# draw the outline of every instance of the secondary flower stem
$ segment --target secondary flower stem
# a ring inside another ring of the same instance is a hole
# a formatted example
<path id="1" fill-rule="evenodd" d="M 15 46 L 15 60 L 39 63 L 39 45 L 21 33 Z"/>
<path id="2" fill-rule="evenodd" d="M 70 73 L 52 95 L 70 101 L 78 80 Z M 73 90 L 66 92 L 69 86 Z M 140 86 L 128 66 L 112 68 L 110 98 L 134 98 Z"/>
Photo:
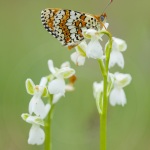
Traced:
<path id="1" fill-rule="evenodd" d="M 51 150 L 52 148 L 52 141 L 51 143 L 52 139 L 51 141 L 51 135 L 52 131 L 51 130 L 52 118 L 54 106 L 55 105 L 51 103 L 51 108 L 45 121 L 45 150 Z"/>

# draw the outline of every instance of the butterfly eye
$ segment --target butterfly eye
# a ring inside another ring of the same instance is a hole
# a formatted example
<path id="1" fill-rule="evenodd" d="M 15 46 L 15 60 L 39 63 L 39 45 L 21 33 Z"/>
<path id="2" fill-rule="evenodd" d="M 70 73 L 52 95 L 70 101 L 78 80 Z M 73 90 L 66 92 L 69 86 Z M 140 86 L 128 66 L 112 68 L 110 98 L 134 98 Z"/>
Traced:
<path id="1" fill-rule="evenodd" d="M 102 22 L 106 19 L 105 18 L 102 14 L 100 17 L 100 21 Z"/>
<path id="2" fill-rule="evenodd" d="M 106 13 L 103 13 L 100 17 L 100 21 L 103 22 L 104 22 L 107 16 Z"/>

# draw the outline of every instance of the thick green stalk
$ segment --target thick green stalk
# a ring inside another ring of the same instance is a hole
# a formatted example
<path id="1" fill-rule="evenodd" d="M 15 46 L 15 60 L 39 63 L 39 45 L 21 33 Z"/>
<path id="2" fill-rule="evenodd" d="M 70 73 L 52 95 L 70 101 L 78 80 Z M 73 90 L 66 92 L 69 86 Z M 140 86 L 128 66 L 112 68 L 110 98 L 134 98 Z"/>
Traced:
<path id="1" fill-rule="evenodd" d="M 52 148 L 52 140 L 51 135 L 52 131 L 51 130 L 52 118 L 54 106 L 55 105 L 51 103 L 51 100 L 49 100 L 51 105 L 51 108 L 48 114 L 46 119 L 45 120 L 45 148 L 43 149 L 47 150 L 51 150 Z"/>
<path id="2" fill-rule="evenodd" d="M 105 54 L 106 58 L 105 59 L 105 65 L 104 62 L 102 60 L 98 60 L 100 68 L 102 73 L 103 79 L 103 97 L 102 101 L 103 99 L 102 105 L 103 103 L 101 110 L 102 108 L 102 113 L 100 115 L 100 150 L 106 150 L 106 145 L 107 145 L 106 141 L 107 137 L 107 115 L 108 99 L 108 78 L 109 74 L 108 74 L 110 55 L 112 47 L 112 37 L 110 33 L 106 31 L 105 31 L 103 32 L 102 33 L 102 34 L 106 34 L 109 38 L 109 42 L 107 46 L 106 45 Z"/>
<path id="3" fill-rule="evenodd" d="M 108 104 L 107 89 L 107 78 L 108 72 L 107 74 L 106 69 L 102 60 L 99 60 L 99 65 L 102 73 L 103 79 L 103 98 L 101 103 L 102 103 L 101 107 L 102 113 L 100 115 L 100 150 L 106 150 L 106 141 L 107 135 L 106 137 L 107 131 L 107 104 L 108 106 L 107 102 Z"/>
<path id="4" fill-rule="evenodd" d="M 100 150 L 106 150 L 106 140 L 107 136 L 106 138 L 107 130 L 107 107 L 108 103 L 107 90 L 107 76 L 104 76 L 103 87 L 103 102 L 102 113 L 100 115 Z"/>

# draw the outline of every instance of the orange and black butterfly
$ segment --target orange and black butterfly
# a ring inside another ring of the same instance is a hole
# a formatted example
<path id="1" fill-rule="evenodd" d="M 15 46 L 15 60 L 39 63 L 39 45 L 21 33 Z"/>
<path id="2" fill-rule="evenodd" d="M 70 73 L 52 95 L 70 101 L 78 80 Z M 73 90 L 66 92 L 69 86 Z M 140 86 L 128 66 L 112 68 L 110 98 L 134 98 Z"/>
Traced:
<path id="1" fill-rule="evenodd" d="M 76 46 L 77 45 L 84 39 L 83 34 L 83 30 L 92 28 L 96 30 L 97 30 L 101 29 L 104 25 L 105 17 L 106 19 L 106 14 L 104 13 L 101 15 L 93 15 L 86 13 L 70 10 L 65 9 L 53 8 L 46 8 L 48 9 L 42 10 L 41 15 L 41 20 L 44 27 L 48 32 L 60 41 L 62 45 L 66 46 L 70 49 Z M 107 6 L 112 2 L 111 0 Z"/>

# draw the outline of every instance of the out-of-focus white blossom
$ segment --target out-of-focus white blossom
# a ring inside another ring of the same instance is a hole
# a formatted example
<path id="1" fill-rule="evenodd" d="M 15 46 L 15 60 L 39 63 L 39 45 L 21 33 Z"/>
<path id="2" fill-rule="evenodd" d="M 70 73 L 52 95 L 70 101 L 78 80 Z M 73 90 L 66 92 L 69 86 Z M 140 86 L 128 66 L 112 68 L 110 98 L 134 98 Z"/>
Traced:
<path id="1" fill-rule="evenodd" d="M 43 130 L 40 126 L 44 126 L 44 122 L 43 119 L 37 116 L 32 116 L 28 114 L 23 114 L 21 115 L 22 119 L 31 124 L 32 124 L 32 127 L 30 128 L 28 140 L 28 144 L 36 145 L 40 145 L 44 143 L 45 138 L 45 134 Z"/>
<path id="2" fill-rule="evenodd" d="M 112 40 L 113 38 L 112 49 L 110 56 L 109 67 L 109 68 L 113 67 L 116 63 L 119 67 L 124 68 L 124 59 L 122 53 L 123 52 L 127 49 L 127 45 L 125 41 L 121 39 L 113 37 Z"/>
<path id="3" fill-rule="evenodd" d="M 117 104 L 120 105 L 124 106 L 126 103 L 127 102 L 125 93 L 123 89 L 123 88 L 129 84 L 131 82 L 132 78 L 130 74 L 126 74 L 118 73 L 118 72 L 114 74 L 114 87 L 110 93 L 110 95 L 109 100 L 111 105 L 114 106 Z"/>

